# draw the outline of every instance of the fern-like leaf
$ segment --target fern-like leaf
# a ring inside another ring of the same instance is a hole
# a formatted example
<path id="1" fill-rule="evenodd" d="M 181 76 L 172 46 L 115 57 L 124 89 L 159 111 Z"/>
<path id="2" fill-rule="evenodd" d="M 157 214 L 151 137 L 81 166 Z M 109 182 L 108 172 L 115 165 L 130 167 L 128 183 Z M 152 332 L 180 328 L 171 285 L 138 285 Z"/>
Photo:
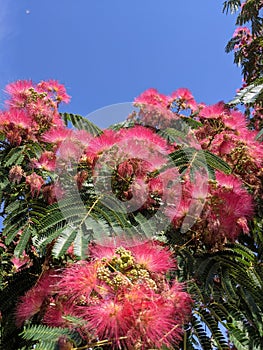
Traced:
<path id="1" fill-rule="evenodd" d="M 55 327 L 51 327 L 43 325 L 33 325 L 24 329 L 21 335 L 22 335 L 23 339 L 28 340 L 37 341 L 36 348 L 43 350 L 57 350 L 57 343 L 60 338 L 64 337 L 71 342 L 76 346 L 81 345 L 82 339 L 78 333 L 74 331 L 64 328 Z"/>
<path id="2" fill-rule="evenodd" d="M 19 241 L 15 248 L 14 253 L 15 256 L 18 257 L 22 255 L 25 250 L 28 243 L 30 239 L 36 235 L 36 231 L 32 225 L 26 225 L 26 226 L 23 230 L 19 238 Z"/>
<path id="3" fill-rule="evenodd" d="M 260 97 L 258 96 L 262 96 L 263 92 L 263 84 L 257 84 L 253 83 L 248 86 L 240 90 L 235 97 L 235 98 L 228 103 L 230 106 L 234 106 L 238 104 L 242 104 L 251 105 Z"/>
<path id="4" fill-rule="evenodd" d="M 230 12 L 231 14 L 235 14 L 233 13 L 237 12 L 241 5 L 241 1 L 239 0 L 226 0 L 228 1 L 224 1 L 223 6 L 223 12 L 227 14 Z"/>
<path id="5" fill-rule="evenodd" d="M 91 135 L 96 136 L 100 135 L 102 132 L 102 130 L 97 126 L 93 123 L 84 117 L 82 116 L 70 113 L 62 113 L 61 115 L 67 126 L 69 122 L 75 127 L 79 130 L 85 130 L 91 134 Z"/>

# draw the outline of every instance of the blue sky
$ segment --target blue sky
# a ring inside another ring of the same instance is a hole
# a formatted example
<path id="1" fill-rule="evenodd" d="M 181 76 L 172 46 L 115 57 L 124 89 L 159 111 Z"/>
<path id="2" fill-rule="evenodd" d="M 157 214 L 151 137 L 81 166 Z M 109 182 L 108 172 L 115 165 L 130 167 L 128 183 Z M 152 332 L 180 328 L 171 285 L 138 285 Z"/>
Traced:
<path id="1" fill-rule="evenodd" d="M 188 87 L 199 102 L 214 103 L 220 100 L 230 100 L 241 83 L 240 71 L 233 63 L 233 57 L 224 53 L 224 47 L 234 31 L 234 17 L 222 14 L 222 0 L 190 0 L 186 1 L 172 0 L 56 0 L 37 1 L 33 0 L 0 0 L 1 11 L 0 20 L 0 89 L 3 90 L 6 84 L 18 79 L 32 79 L 36 81 L 53 78 L 63 82 L 72 98 L 71 104 L 66 106 L 61 110 L 86 115 L 105 106 L 118 103 L 129 102 L 146 89 L 152 87 L 157 88 L 160 92 L 168 94 L 179 87 Z M 107 118 L 97 113 L 93 120 L 100 126 L 105 127 L 117 121 L 112 114 Z M 3 107 L 4 94 L 0 92 L 0 103 Z"/>

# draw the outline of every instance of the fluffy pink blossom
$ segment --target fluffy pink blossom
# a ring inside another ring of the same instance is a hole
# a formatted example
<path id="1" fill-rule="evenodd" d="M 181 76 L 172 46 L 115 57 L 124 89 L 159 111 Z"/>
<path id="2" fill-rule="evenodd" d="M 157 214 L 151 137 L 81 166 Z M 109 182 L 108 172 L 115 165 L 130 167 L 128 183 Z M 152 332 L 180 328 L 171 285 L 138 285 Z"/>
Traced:
<path id="1" fill-rule="evenodd" d="M 64 192 L 62 188 L 59 183 L 56 182 L 45 186 L 43 186 L 42 190 L 44 199 L 45 199 L 48 204 L 52 204 L 63 198 L 64 194 Z"/>
<path id="2" fill-rule="evenodd" d="M 114 340 L 114 343 L 118 345 L 120 344 L 119 338 L 126 337 L 128 331 L 131 325 L 131 308 L 128 308 L 126 304 L 122 300 L 120 301 L 112 299 L 104 299 L 97 305 L 92 306 L 88 308 L 86 317 L 91 327 L 97 332 L 99 339 L 110 339 Z"/>
<path id="3" fill-rule="evenodd" d="M 171 252 L 167 248 L 163 247 L 158 243 L 153 241 L 150 241 L 136 246 L 132 246 L 130 249 L 132 253 L 135 258 L 136 263 L 140 265 L 146 269 L 151 272 L 166 273 L 170 270 L 176 268 L 176 265 Z"/>
<path id="4" fill-rule="evenodd" d="M 90 250 L 91 256 L 89 260 L 69 264 L 59 273 L 48 273 L 42 276 L 38 283 L 21 298 L 17 307 L 16 318 L 18 327 L 22 325 L 24 321 L 41 311 L 42 322 L 50 326 L 73 328 L 89 343 L 89 339 L 111 342 L 113 348 L 124 346 L 128 349 L 132 350 L 139 346 L 142 348 L 168 346 L 180 341 L 182 333 L 182 326 L 189 316 L 192 301 L 190 297 L 176 281 L 171 285 L 166 279 L 165 273 L 177 266 L 170 251 L 156 241 L 142 243 L 133 241 L 134 246 L 127 248 L 113 244 L 106 246 L 91 245 Z M 80 318 L 80 325 L 71 324 L 70 318 Z"/>
<path id="5" fill-rule="evenodd" d="M 82 147 L 87 147 L 92 139 L 93 139 L 93 136 L 85 130 L 74 130 L 74 133 L 72 137 L 81 144 L 84 146 Z"/>
<path id="6" fill-rule="evenodd" d="M 56 166 L 56 155 L 51 151 L 44 151 L 41 155 L 39 159 L 40 160 L 32 160 L 32 163 L 35 168 L 41 169 L 49 171 L 54 171 Z"/>
<path id="7" fill-rule="evenodd" d="M 38 92 L 48 92 L 50 98 L 54 98 L 59 104 L 60 102 L 69 103 L 70 101 L 70 97 L 66 92 L 65 86 L 57 82 L 59 81 L 53 80 L 49 80 L 47 81 L 43 81 L 37 84 L 36 88 Z"/>
<path id="8" fill-rule="evenodd" d="M 118 136 L 120 140 L 132 140 L 136 143 L 137 142 L 142 142 L 147 145 L 147 147 L 151 150 L 157 152 L 155 151 L 161 152 L 167 154 L 168 152 L 168 146 L 167 141 L 160 136 L 155 132 L 149 128 L 141 126 L 133 126 L 135 127 L 121 129 L 118 133 Z"/>
<path id="9" fill-rule="evenodd" d="M 107 150 L 110 150 L 114 145 L 118 143 L 118 139 L 119 139 L 118 135 L 115 131 L 111 130 L 105 130 L 102 134 L 92 139 L 89 144 L 85 151 L 85 154 L 89 163 L 92 164 L 96 161 L 100 154 L 101 154 Z"/>
<path id="10" fill-rule="evenodd" d="M 21 166 L 20 165 L 16 165 L 12 167 L 9 172 L 9 180 L 14 183 L 19 184 L 24 176 L 25 176 L 25 174 Z"/>
<path id="11" fill-rule="evenodd" d="M 53 143 L 59 145 L 66 139 L 71 137 L 73 131 L 64 127 L 60 127 L 56 128 L 53 128 L 49 130 L 42 135 L 42 139 L 44 142 Z"/>
<path id="12" fill-rule="evenodd" d="M 24 111 L 15 110 L 0 112 L 0 130 L 5 136 L 8 141 L 13 145 L 20 145 L 22 141 L 25 141 L 29 139 L 35 140 L 35 137 L 33 131 L 34 124 L 32 120 Z"/>
<path id="13" fill-rule="evenodd" d="M 75 314 L 76 314 L 76 310 L 73 304 L 71 303 L 63 303 L 63 297 L 61 301 L 59 297 L 55 296 L 57 297 L 50 297 L 48 305 L 46 311 L 43 318 L 43 323 L 53 327 L 66 327 L 71 328 L 71 323 L 66 318 L 67 316 L 71 316 Z"/>
<path id="14" fill-rule="evenodd" d="M 40 191 L 42 187 L 45 183 L 44 179 L 39 175 L 34 172 L 30 175 L 26 176 L 26 184 L 30 186 L 30 190 L 31 194 L 32 197 L 37 196 L 39 196 Z"/>
<path id="15" fill-rule="evenodd" d="M 203 118 L 211 118 L 215 119 L 222 118 L 222 117 L 226 112 L 223 101 L 218 103 L 210 106 L 205 106 L 200 112 L 200 117 Z"/>
<path id="16" fill-rule="evenodd" d="M 0 125 L 4 125 L 3 126 L 7 125 L 22 129 L 31 129 L 32 127 L 33 121 L 28 114 L 21 110 L 14 110 L 10 111 L 7 111 L 1 112 L 0 117 Z"/>
<path id="17" fill-rule="evenodd" d="M 55 284 L 56 279 L 52 271 L 48 271 L 42 275 L 35 285 L 23 296 L 20 299 L 16 309 L 16 323 L 18 327 L 21 327 L 24 322 L 29 319 L 36 314 L 41 310 L 43 304 L 50 294 L 51 293 L 53 284 Z"/>
<path id="18" fill-rule="evenodd" d="M 251 32 L 249 28 L 247 27 L 240 27 L 236 28 L 233 34 L 233 38 L 234 37 L 240 36 L 245 34 L 246 35 L 251 35 Z"/>
<path id="19" fill-rule="evenodd" d="M 144 92 L 139 96 L 136 98 L 135 99 L 135 105 L 142 105 L 146 104 L 147 105 L 151 105 L 160 107 L 167 108 L 169 104 L 169 97 L 159 93 L 156 89 L 152 88 L 150 88 Z"/>
<path id="20" fill-rule="evenodd" d="M 247 127 L 247 121 L 243 113 L 242 113 L 238 111 L 232 111 L 228 114 L 224 114 L 223 117 L 223 121 L 226 127 L 230 129 L 235 130 L 239 133 L 241 129 L 246 129 Z"/>
<path id="21" fill-rule="evenodd" d="M 194 111 L 198 110 L 198 106 L 191 92 L 186 88 L 179 88 L 171 94 L 171 99 L 170 103 L 171 103 L 175 100 L 177 100 L 178 105 L 183 109 L 188 108 L 192 109 Z"/>
<path id="22" fill-rule="evenodd" d="M 14 267 L 13 267 L 16 272 L 22 269 L 23 268 L 29 267 L 32 263 L 30 257 L 26 254 L 25 250 L 22 255 L 19 257 L 17 257 L 13 256 L 11 260 L 12 264 L 13 262 Z"/>
<path id="23" fill-rule="evenodd" d="M 18 80 L 18 81 L 11 83 L 6 86 L 5 90 L 10 96 L 10 100 L 6 101 L 6 103 L 9 107 L 14 108 L 23 108 L 26 104 L 28 99 L 31 95 L 33 87 L 33 82 L 30 80 Z"/>
<path id="24" fill-rule="evenodd" d="M 216 174 L 217 186 L 211 185 L 210 191 L 211 201 L 206 212 L 206 220 L 208 220 L 208 226 L 211 231 L 207 233 L 207 240 L 211 242 L 221 242 L 225 239 L 232 241 L 236 239 L 241 232 L 248 233 L 248 225 L 247 227 L 248 220 L 253 216 L 253 202 L 252 197 L 242 185 L 242 181 L 233 175 L 228 175 L 218 172 Z"/>
<path id="25" fill-rule="evenodd" d="M 63 277 L 59 283 L 59 288 L 61 295 L 66 295 L 70 299 L 88 301 L 90 295 L 95 288 L 96 291 L 97 279 L 97 268 L 96 264 L 91 264 L 87 262 L 83 261 L 75 264 L 70 268 L 63 271 Z"/>

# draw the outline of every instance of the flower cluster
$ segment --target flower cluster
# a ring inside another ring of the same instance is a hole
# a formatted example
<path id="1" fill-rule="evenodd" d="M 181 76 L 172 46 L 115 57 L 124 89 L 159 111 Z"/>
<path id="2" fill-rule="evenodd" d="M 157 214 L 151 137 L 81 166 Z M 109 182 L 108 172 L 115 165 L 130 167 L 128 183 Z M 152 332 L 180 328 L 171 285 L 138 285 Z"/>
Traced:
<path id="1" fill-rule="evenodd" d="M 53 81 L 37 83 L 19 81 L 8 86 L 7 90 L 11 96 L 7 104 L 10 108 L 1 114 L 2 120 L 10 115 L 23 116 L 20 121 L 12 122 L 10 117 L 0 129 L 13 148 L 27 142 L 38 142 L 42 150 L 38 157 L 29 158 L 25 164 L 11 166 L 9 170 L 9 181 L 14 187 L 18 185 L 33 198 L 42 197 L 49 205 L 61 198 L 66 191 L 71 191 L 70 183 L 75 180 L 79 190 L 85 192 L 88 181 L 97 194 L 113 196 L 124 203 L 128 212 L 147 211 L 151 215 L 160 210 L 178 230 L 186 217 L 193 217 L 195 222 L 194 235 L 204 243 L 215 244 L 235 240 L 241 232 L 248 233 L 247 221 L 252 217 L 252 198 L 242 186 L 242 180 L 253 191 L 254 197 L 262 195 L 263 157 L 263 147 L 255 138 L 256 132 L 248 129 L 246 118 L 241 112 L 227 108 L 223 102 L 209 106 L 197 103 L 188 89 L 179 89 L 166 96 L 153 89 L 149 89 L 135 99 L 135 105 L 140 108 L 138 116 L 134 120 L 134 125 L 116 130 L 105 130 L 95 137 L 84 130 L 75 130 L 65 127 L 56 108 L 61 101 L 68 102 L 69 98 L 63 86 Z M 218 173 L 215 182 L 209 182 L 202 169 L 195 174 L 196 185 L 190 175 L 189 169 L 182 174 L 170 158 L 170 153 L 187 147 L 209 151 L 223 159 L 232 169 L 232 177 L 239 183 L 238 200 L 231 202 L 230 196 L 223 195 L 219 190 L 223 174 Z M 178 137 L 170 139 L 157 132 L 159 127 L 168 127 L 176 130 Z M 228 226 L 222 223 L 220 203 L 228 203 L 231 208 L 224 215 L 233 225 Z M 195 128 L 189 128 L 185 121 L 190 119 L 196 123 Z M 242 196 L 246 199 L 247 205 L 242 208 Z M 150 127 L 146 125 L 151 119 L 153 123 Z M 27 118 L 27 126 L 21 122 Z M 51 181 L 51 177 L 61 180 Z"/>
<path id="2" fill-rule="evenodd" d="M 244 182 L 250 185 L 255 195 L 261 192 L 261 181 L 263 174 L 263 145 L 256 140 L 257 131 L 249 130 L 247 126 L 247 121 L 244 115 L 240 112 L 236 110 L 232 111 L 225 107 L 223 103 L 218 104 L 204 107 L 199 114 L 199 119 L 202 123 L 202 127 L 200 127 L 196 130 L 195 134 L 203 149 L 207 149 L 221 158 L 229 164 L 233 168 L 232 172 L 240 176 Z"/>
<path id="3" fill-rule="evenodd" d="M 194 99 L 193 96 L 189 90 L 185 88 L 180 88 L 173 92 L 168 96 L 161 94 L 155 89 L 151 89 L 153 88 L 147 90 L 135 99 L 134 104 L 135 106 L 140 108 L 139 115 L 139 119 L 135 118 L 136 121 L 141 123 L 146 126 L 163 129 L 164 128 L 176 126 L 179 118 L 178 113 L 184 111 L 184 114 L 190 114 L 198 110 L 198 105 Z M 129 119 L 134 119 L 135 115 L 131 115 Z"/>
<path id="4" fill-rule="evenodd" d="M 249 28 L 245 27 L 239 27 L 234 31 L 233 38 L 239 39 L 238 40 L 238 41 L 234 48 L 234 50 L 238 50 L 243 49 L 248 45 L 250 45 L 253 39 L 252 33 L 251 32 Z"/>
<path id="5" fill-rule="evenodd" d="M 47 325 L 73 328 L 76 327 L 87 344 L 106 340 L 118 348 L 122 343 L 129 349 L 148 349 L 165 345 L 169 347 L 180 342 L 182 331 L 182 325 L 186 322 L 191 310 L 191 297 L 183 290 L 183 286 L 175 280 L 171 283 L 164 275 L 177 267 L 170 251 L 155 241 L 148 241 L 143 243 L 132 242 L 136 244 L 128 248 L 122 247 L 91 245 L 90 250 L 91 260 L 78 262 L 68 266 L 60 273 L 46 273 L 32 289 L 21 299 L 16 312 L 18 326 L 41 310 L 42 322 Z M 77 326 L 72 323 L 73 318 L 78 320 Z"/>
<path id="6" fill-rule="evenodd" d="M 18 81 L 10 84 L 6 87 L 6 91 L 10 96 L 9 100 L 6 103 L 8 108 L 9 109 L 0 113 L 0 132 L 5 134 L 6 138 L 10 143 L 12 145 L 19 145 L 23 142 L 32 141 L 39 141 L 40 137 L 44 132 L 52 127 L 56 127 L 62 124 L 62 122 L 57 109 L 60 102 L 64 102 L 68 103 L 70 99 L 65 90 L 64 86 L 55 81 L 51 80 L 51 81 L 42 82 L 38 84 L 34 84 L 30 81 Z"/>

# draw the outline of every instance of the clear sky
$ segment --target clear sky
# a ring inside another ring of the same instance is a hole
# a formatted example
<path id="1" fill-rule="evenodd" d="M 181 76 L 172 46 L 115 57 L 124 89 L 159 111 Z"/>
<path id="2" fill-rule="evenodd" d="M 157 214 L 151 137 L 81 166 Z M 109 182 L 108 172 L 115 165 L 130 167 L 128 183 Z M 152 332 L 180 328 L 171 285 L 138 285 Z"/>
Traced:
<path id="1" fill-rule="evenodd" d="M 214 103 L 220 100 L 230 100 L 241 83 L 240 71 L 233 63 L 233 57 L 224 53 L 224 47 L 234 31 L 234 17 L 222 14 L 222 0 L 124 0 L 0 0 L 0 89 L 3 90 L 6 84 L 18 79 L 31 79 L 37 82 L 44 79 L 56 79 L 65 85 L 72 98 L 70 105 L 64 107 L 63 111 L 86 115 L 93 111 L 108 105 L 131 101 L 147 88 L 153 87 L 164 93 L 168 94 L 180 87 L 188 87 L 199 102 Z M 105 127 L 117 121 L 112 114 L 106 121 L 105 116 L 99 117 L 97 113 L 94 121 L 100 126 Z M 3 107 L 4 94 L 0 92 L 0 103 Z"/>

